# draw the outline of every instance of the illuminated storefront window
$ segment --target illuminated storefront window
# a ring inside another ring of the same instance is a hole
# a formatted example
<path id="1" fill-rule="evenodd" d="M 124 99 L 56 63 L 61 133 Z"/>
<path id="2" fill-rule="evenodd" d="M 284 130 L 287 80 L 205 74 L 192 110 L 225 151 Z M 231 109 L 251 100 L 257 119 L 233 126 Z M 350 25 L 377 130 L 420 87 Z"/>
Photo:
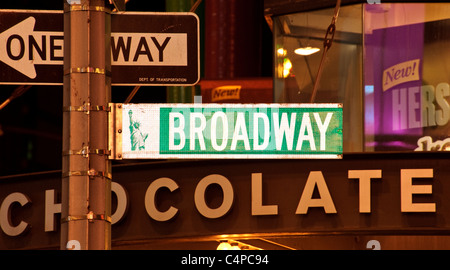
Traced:
<path id="1" fill-rule="evenodd" d="M 332 45 L 327 54 L 315 102 L 320 103 L 343 103 L 344 111 L 344 152 L 403 151 L 444 151 L 450 148 L 449 124 L 450 116 L 450 107 L 448 101 L 450 94 L 449 80 L 450 54 L 448 48 L 450 44 L 450 3 L 382 3 L 380 4 L 359 4 L 341 6 L 336 25 L 336 31 Z M 323 52 L 323 41 L 335 8 L 327 8 L 278 16 L 274 17 L 275 65 L 274 96 L 275 102 L 301 103 L 309 102 Z"/>
<path id="2" fill-rule="evenodd" d="M 450 115 L 450 108 L 447 100 L 450 95 L 449 82 L 450 54 L 448 48 L 450 44 L 450 4 L 395 4 L 365 5 L 364 43 L 365 47 L 364 62 L 365 116 L 365 145 L 367 151 L 403 150 L 432 151 L 446 150 L 446 140 L 449 136 L 448 124 Z"/>

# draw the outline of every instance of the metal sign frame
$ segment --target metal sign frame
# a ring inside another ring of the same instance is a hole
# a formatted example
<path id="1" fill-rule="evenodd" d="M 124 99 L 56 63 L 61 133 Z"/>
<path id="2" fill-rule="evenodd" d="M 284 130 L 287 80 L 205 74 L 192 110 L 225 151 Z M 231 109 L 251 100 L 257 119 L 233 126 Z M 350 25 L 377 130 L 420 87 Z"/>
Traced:
<path id="1" fill-rule="evenodd" d="M 111 104 L 112 111 L 110 121 L 110 146 L 112 159 L 254 159 L 329 159 L 342 158 L 343 145 L 342 126 L 342 104 L 336 104 Z"/>

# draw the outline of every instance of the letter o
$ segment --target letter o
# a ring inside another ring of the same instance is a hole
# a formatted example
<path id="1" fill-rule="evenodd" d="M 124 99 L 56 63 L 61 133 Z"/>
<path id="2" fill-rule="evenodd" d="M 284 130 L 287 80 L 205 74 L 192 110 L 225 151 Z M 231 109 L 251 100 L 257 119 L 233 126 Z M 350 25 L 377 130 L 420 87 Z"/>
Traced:
<path id="1" fill-rule="evenodd" d="M 231 184 L 227 178 L 221 175 L 216 174 L 212 174 L 205 177 L 199 182 L 197 186 L 195 191 L 194 198 L 195 204 L 197 209 L 204 217 L 212 219 L 219 218 L 223 216 L 230 210 L 234 200 L 234 195 L 233 188 Z M 212 209 L 206 204 L 205 199 L 205 192 L 207 187 L 212 184 L 218 184 L 222 188 L 223 194 L 223 202 L 218 208 Z"/>
<path id="2" fill-rule="evenodd" d="M 225 149 L 227 145 L 228 135 L 228 126 L 227 117 L 225 113 L 220 111 L 215 113 L 214 113 L 211 119 L 211 143 L 213 148 L 217 151 L 221 151 Z M 220 146 L 217 142 L 216 128 L 217 124 L 217 119 L 221 117 L 222 123 L 222 143 Z"/>
<path id="3" fill-rule="evenodd" d="M 145 197 L 145 206 L 146 210 L 150 217 L 157 221 L 167 221 L 173 218 L 177 213 L 178 209 L 171 206 L 167 211 L 163 212 L 159 211 L 156 207 L 155 203 L 155 199 L 156 193 L 160 188 L 165 187 L 169 189 L 172 192 L 179 187 L 175 181 L 169 178 L 163 178 L 165 177 L 154 180 L 149 186 L 146 192 Z"/>
<path id="4" fill-rule="evenodd" d="M 10 59 L 16 61 L 22 59 L 24 55 L 25 51 L 24 47 L 26 46 L 22 37 L 16 34 L 13 35 L 11 35 L 7 40 L 6 48 L 7 50 L 7 54 Z M 13 55 L 12 48 L 12 43 L 14 39 L 18 40 L 19 42 L 19 51 L 17 55 Z"/>

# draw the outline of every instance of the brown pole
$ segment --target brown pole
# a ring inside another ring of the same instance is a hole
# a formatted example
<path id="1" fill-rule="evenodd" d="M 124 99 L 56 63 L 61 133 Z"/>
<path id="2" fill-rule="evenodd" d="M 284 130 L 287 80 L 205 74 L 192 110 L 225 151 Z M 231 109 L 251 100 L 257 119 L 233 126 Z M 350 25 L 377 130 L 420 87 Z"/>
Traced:
<path id="1" fill-rule="evenodd" d="M 106 11 L 104 0 L 64 0 L 64 75 L 63 98 L 63 143 L 62 172 L 62 203 L 61 236 L 60 249 L 98 250 L 111 249 L 111 163 L 108 158 L 108 104 L 110 100 L 111 91 L 110 66 L 110 14 Z"/>

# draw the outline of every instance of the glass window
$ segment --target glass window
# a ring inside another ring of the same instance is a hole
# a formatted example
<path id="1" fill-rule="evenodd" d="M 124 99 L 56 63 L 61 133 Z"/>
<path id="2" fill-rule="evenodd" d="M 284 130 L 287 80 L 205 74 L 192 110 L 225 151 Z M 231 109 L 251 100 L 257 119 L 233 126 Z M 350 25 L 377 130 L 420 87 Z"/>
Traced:
<path id="1" fill-rule="evenodd" d="M 364 5 L 364 79 L 365 101 L 365 151 L 434 151 L 450 149 L 449 129 L 450 109 L 448 101 L 450 94 L 449 82 L 450 76 L 450 4 L 440 3 L 413 3 L 399 4 Z"/>
<path id="2" fill-rule="evenodd" d="M 359 152 L 363 150 L 363 108 L 362 103 L 363 99 L 361 90 L 362 80 L 362 5 L 356 5 L 341 7 L 336 25 L 336 30 L 331 48 L 328 50 L 320 81 L 314 103 L 343 103 L 344 119 L 344 152 Z M 309 103 L 323 52 L 323 40 L 334 13 L 334 8 L 321 10 L 284 15 L 274 18 L 275 65 L 274 92 L 274 102 L 285 103 Z M 308 55 L 301 50 L 306 48 L 319 50 Z"/>
<path id="3" fill-rule="evenodd" d="M 385 3 L 381 4 L 362 4 L 342 6 L 336 24 L 336 31 L 332 45 L 327 54 L 316 97 L 312 102 L 311 95 L 323 52 L 323 41 L 335 8 L 324 9 L 278 16 L 274 18 L 275 65 L 274 92 L 274 102 L 285 103 L 343 103 L 344 113 L 344 152 L 379 151 L 429 151 L 450 150 L 450 86 L 450 3 Z M 308 56 L 303 49 L 308 48 Z M 313 48 L 319 49 L 315 54 Z"/>

